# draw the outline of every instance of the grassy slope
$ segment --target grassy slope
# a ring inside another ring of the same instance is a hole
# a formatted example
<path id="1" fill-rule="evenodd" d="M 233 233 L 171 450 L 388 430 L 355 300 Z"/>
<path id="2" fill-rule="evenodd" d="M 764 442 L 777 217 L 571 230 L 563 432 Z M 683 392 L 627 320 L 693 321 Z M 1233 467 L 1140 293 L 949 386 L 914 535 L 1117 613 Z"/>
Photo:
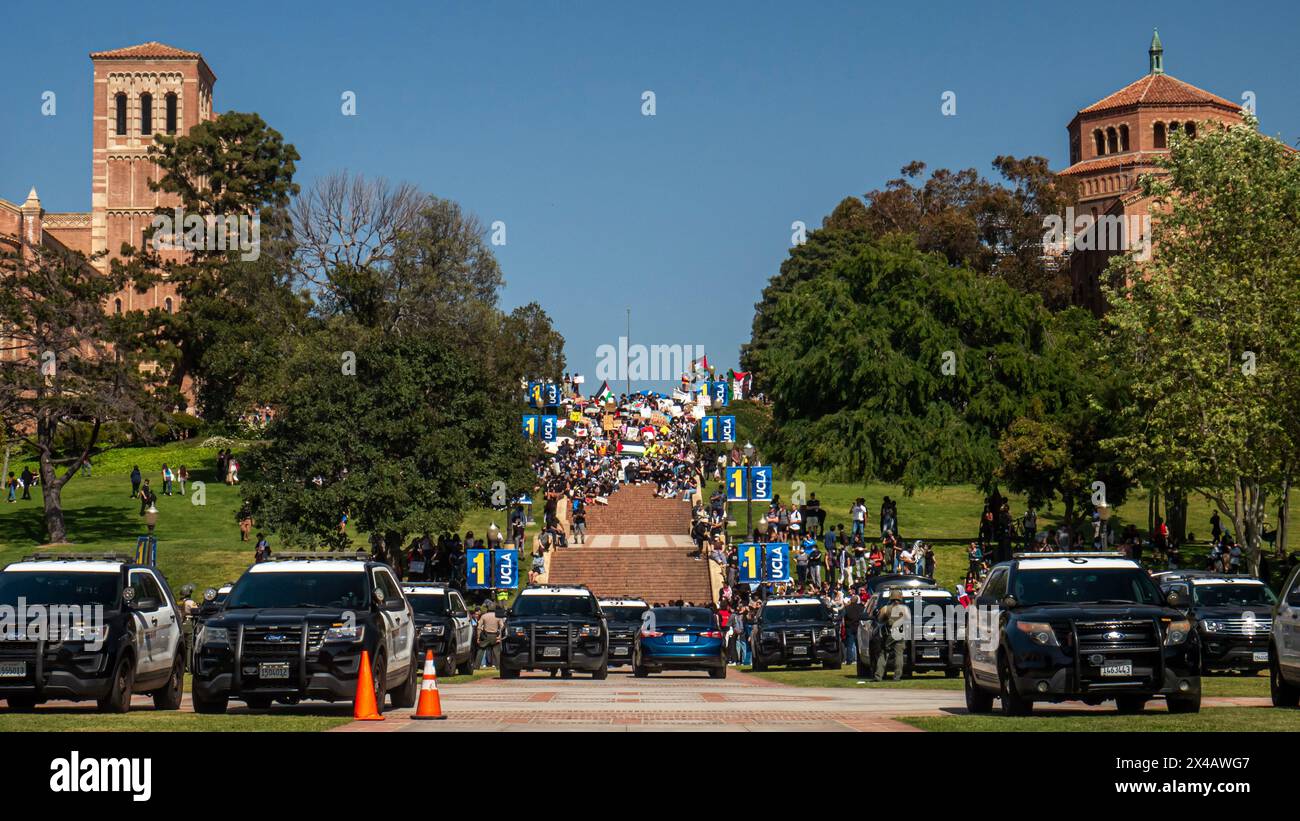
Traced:
<path id="1" fill-rule="evenodd" d="M 198 590 L 237 578 L 252 560 L 256 527 L 248 542 L 241 542 L 236 517 L 240 502 L 239 489 L 215 480 L 216 449 L 201 449 L 194 441 L 149 448 L 135 448 L 112 451 L 97 458 L 91 478 L 77 475 L 64 487 L 63 500 L 69 537 L 76 550 L 132 552 L 136 538 L 146 532 L 137 500 L 130 498 L 130 471 L 136 463 L 159 496 L 157 525 L 159 565 L 173 588 L 193 582 Z M 31 501 L 13 503 L 0 502 L 0 566 L 36 550 L 44 538 L 41 503 L 36 488 Z M 206 504 L 192 504 L 192 497 L 162 496 L 161 466 L 164 462 L 175 468 L 185 463 L 193 480 L 205 481 Z M 481 536 L 493 520 L 504 530 L 507 520 L 504 513 L 484 509 L 472 511 L 464 520 L 461 531 L 470 530 Z M 364 535 L 353 533 L 354 544 L 366 547 Z M 523 575 L 525 579 L 530 557 L 525 550 Z M 11 468 L 20 473 L 23 463 L 17 463 Z M 281 545 L 271 536 L 273 550 Z"/>

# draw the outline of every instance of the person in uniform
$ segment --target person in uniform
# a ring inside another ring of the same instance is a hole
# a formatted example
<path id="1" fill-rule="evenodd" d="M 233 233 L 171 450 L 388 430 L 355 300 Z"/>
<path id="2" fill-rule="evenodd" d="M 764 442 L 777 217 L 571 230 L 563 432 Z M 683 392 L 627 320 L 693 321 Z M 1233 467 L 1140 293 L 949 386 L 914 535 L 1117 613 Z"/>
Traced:
<path id="1" fill-rule="evenodd" d="M 891 655 L 895 682 L 901 680 L 903 670 L 907 623 L 910 618 L 910 612 L 902 600 L 902 590 L 894 589 L 889 591 L 889 602 L 877 612 L 877 616 L 883 644 L 881 652 L 877 659 L 874 681 L 883 681 Z"/>

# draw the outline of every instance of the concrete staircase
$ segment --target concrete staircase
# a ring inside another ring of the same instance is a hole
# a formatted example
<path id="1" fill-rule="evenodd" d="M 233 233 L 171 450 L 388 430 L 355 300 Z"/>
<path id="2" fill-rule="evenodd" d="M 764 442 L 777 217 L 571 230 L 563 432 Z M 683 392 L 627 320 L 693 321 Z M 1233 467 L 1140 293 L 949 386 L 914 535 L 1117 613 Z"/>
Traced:
<path id="1" fill-rule="evenodd" d="M 641 596 L 651 603 L 681 600 L 701 605 L 711 602 L 715 593 L 708 560 L 692 560 L 693 545 L 689 536 L 691 520 L 689 503 L 678 499 L 656 498 L 653 485 L 622 486 L 609 497 L 609 505 L 588 505 L 586 544 L 554 549 L 548 559 L 548 584 L 585 584 L 599 596 Z"/>
<path id="2" fill-rule="evenodd" d="M 577 546 L 555 549 L 550 555 L 548 584 L 585 584 L 598 596 L 640 596 L 652 604 L 681 599 L 701 606 L 712 601 L 714 593 L 708 560 L 695 561 L 689 556 L 693 548 L 688 538 L 682 537 L 685 544 L 666 547 L 638 547 L 626 546 L 604 547 Z"/>
<path id="3" fill-rule="evenodd" d="M 610 496 L 608 505 L 592 504 L 587 507 L 587 530 L 588 534 L 639 535 L 689 535 L 691 522 L 691 507 L 689 502 L 678 499 L 668 499 L 656 497 L 654 484 L 621 486 Z"/>

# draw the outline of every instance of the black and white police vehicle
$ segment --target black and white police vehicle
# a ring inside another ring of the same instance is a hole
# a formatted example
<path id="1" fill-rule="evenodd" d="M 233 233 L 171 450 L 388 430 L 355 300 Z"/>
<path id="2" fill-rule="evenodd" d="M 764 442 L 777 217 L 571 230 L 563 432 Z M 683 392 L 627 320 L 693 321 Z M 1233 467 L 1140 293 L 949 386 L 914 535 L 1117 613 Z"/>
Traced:
<path id="1" fill-rule="evenodd" d="M 433 651 L 437 675 L 447 678 L 455 674 L 471 675 L 475 668 L 474 626 L 460 591 L 441 583 L 405 582 L 402 588 L 413 609 L 416 626 L 417 662 L 422 664 L 427 652 Z"/>
<path id="2" fill-rule="evenodd" d="M 517 678 L 522 670 L 543 670 L 558 671 L 569 677 L 573 671 L 590 672 L 595 679 L 606 679 L 608 672 L 609 638 L 604 616 L 597 597 L 585 586 L 561 586 L 540 585 L 527 587 L 520 592 L 506 618 L 499 666 L 500 678 Z"/>
<path id="3" fill-rule="evenodd" d="M 912 614 L 904 639 L 904 677 L 923 672 L 944 672 L 950 679 L 961 675 L 963 644 L 965 636 L 965 614 L 954 593 L 941 588 L 904 585 L 898 588 L 883 587 L 867 601 L 857 632 L 858 659 L 856 666 L 857 675 L 861 677 L 872 675 L 881 653 L 886 652 L 888 643 L 883 631 L 890 629 L 878 621 L 879 610 L 888 604 L 893 590 L 901 590 L 901 602 Z"/>
<path id="4" fill-rule="evenodd" d="M 627 597 L 620 598 L 599 598 L 599 605 L 605 617 L 609 634 L 609 666 L 631 665 L 632 661 L 632 653 L 637 633 L 640 629 L 643 616 L 649 608 L 649 604 L 642 599 Z"/>
<path id="5" fill-rule="evenodd" d="M 150 694 L 157 710 L 175 710 L 181 705 L 185 659 L 181 627 L 182 617 L 164 577 L 155 567 L 136 564 L 133 555 L 53 553 L 34 555 L 0 570 L 0 606 L 10 615 L 0 632 L 0 698 L 7 700 L 10 710 L 23 711 L 49 699 L 96 700 L 101 711 L 127 712 L 134 693 Z"/>
<path id="6" fill-rule="evenodd" d="M 1092 705 L 1115 699 L 1121 712 L 1139 712 L 1150 698 L 1163 695 L 1170 713 L 1198 713 L 1201 702 L 1201 646 L 1194 625 L 1178 607 L 1182 603 L 1176 594 L 1164 594 L 1142 567 L 1117 553 L 1022 553 L 992 568 L 969 612 L 964 669 L 967 708 L 973 713 L 988 713 L 996 696 L 1005 715 L 1030 714 L 1035 701 L 1081 700 Z"/>
<path id="7" fill-rule="evenodd" d="M 420 666 L 415 656 L 416 616 L 391 568 L 358 552 L 281 552 L 270 560 L 251 566 L 235 584 L 221 610 L 202 624 L 196 635 L 192 694 L 196 713 L 222 713 L 233 697 L 253 708 L 268 708 L 276 700 L 293 703 L 305 698 L 347 702 L 354 699 L 363 649 L 369 654 L 377 705 L 382 712 L 385 694 L 390 695 L 394 707 L 412 707 L 418 694 Z"/>
<path id="8" fill-rule="evenodd" d="M 1280 599 L 1273 611 L 1269 652 L 1270 684 L 1272 703 L 1279 707 L 1297 707 L 1300 703 L 1300 565 L 1291 571 L 1283 585 Z"/>
<path id="9" fill-rule="evenodd" d="M 1214 670 L 1236 670 L 1252 673 L 1265 669 L 1269 662 L 1269 645 L 1273 611 L 1278 599 L 1261 580 L 1248 576 L 1199 571 L 1167 571 L 1153 576 L 1165 593 L 1176 592 L 1183 602 L 1182 608 L 1194 622 L 1201 639 L 1202 672 L 1207 674 Z"/>
<path id="10" fill-rule="evenodd" d="M 752 653 L 752 670 L 762 671 L 773 665 L 806 666 L 818 663 L 829 669 L 839 669 L 842 665 L 841 621 L 820 599 L 812 597 L 774 597 L 765 602 L 754 625 Z"/>

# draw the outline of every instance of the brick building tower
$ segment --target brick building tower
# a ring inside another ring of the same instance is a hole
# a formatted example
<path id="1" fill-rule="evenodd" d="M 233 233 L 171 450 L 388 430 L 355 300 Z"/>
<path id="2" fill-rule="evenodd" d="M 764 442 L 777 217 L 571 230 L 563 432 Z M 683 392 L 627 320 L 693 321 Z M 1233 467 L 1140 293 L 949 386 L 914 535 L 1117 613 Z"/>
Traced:
<path id="1" fill-rule="evenodd" d="M 1191 136 L 1208 121 L 1232 124 L 1242 121 L 1240 105 L 1165 74 L 1162 45 L 1157 32 L 1153 36 L 1149 50 L 1149 71 L 1145 76 L 1078 112 L 1068 125 L 1071 165 L 1059 173 L 1076 181 L 1079 188 L 1079 212 L 1096 220 L 1108 217 L 1122 226 L 1149 224 L 1150 199 L 1142 196 L 1138 183 L 1140 175 L 1159 171 L 1155 160 L 1168 153 L 1170 134 L 1180 130 Z M 1101 278 L 1111 256 L 1121 249 L 1107 246 L 1074 252 L 1070 260 L 1074 303 L 1101 313 L 1104 301 L 1100 288 Z M 1144 238 L 1128 235 L 1125 239 L 1131 246 Z"/>

